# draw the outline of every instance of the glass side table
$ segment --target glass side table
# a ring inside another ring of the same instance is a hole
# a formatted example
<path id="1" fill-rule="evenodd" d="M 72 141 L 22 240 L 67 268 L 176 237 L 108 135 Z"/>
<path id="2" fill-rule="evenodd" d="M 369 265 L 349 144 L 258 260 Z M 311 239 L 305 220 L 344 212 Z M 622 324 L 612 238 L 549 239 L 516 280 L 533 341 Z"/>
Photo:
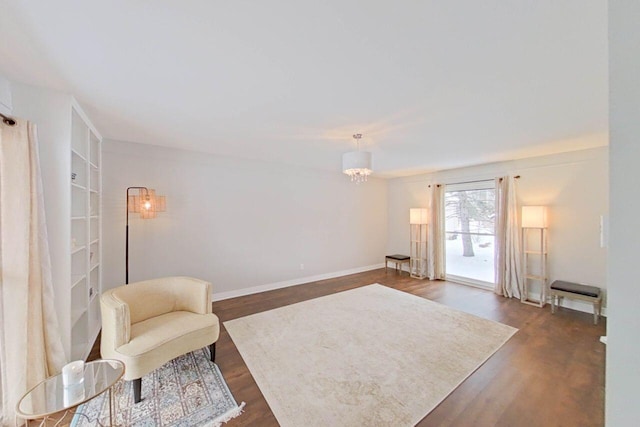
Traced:
<path id="1" fill-rule="evenodd" d="M 53 420 L 52 415 L 66 412 L 61 417 L 65 416 L 67 411 L 71 410 L 107 391 L 109 392 L 109 425 L 113 425 L 114 415 L 112 388 L 122 377 L 124 373 L 124 364 L 120 361 L 104 359 L 86 363 L 84 367 L 84 381 L 80 384 L 64 387 L 61 374 L 50 377 L 41 382 L 25 394 L 19 401 L 16 408 L 16 415 L 25 420 L 28 427 L 31 420 L 41 420 L 39 425 L 45 425 L 46 421 Z"/>

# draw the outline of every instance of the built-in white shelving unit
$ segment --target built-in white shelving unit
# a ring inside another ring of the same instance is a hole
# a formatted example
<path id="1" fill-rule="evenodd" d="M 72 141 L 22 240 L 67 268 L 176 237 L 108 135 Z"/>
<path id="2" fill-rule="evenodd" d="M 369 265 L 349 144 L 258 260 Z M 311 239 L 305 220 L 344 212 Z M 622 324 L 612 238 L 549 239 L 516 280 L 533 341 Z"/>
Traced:
<path id="1" fill-rule="evenodd" d="M 98 299 L 102 286 L 101 188 L 101 136 L 75 99 L 67 93 L 16 83 L 9 88 L 13 105 L 12 115 L 26 119 L 37 125 L 38 145 L 42 178 L 55 308 L 63 347 L 67 360 L 86 359 L 99 332 L 101 324 Z"/>
<path id="2" fill-rule="evenodd" d="M 71 173 L 70 177 L 71 207 L 71 239 L 70 262 L 71 266 L 70 285 L 70 356 L 72 360 L 86 359 L 101 328 L 100 309 L 98 301 L 102 286 L 101 255 L 102 242 L 101 235 L 101 138 L 77 105 L 73 105 L 71 112 Z"/>

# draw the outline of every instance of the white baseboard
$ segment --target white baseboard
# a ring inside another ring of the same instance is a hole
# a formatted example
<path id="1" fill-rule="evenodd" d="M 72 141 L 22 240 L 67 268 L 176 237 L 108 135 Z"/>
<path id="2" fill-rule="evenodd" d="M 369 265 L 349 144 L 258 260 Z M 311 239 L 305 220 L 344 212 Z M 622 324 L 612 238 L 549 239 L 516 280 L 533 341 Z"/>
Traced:
<path id="1" fill-rule="evenodd" d="M 213 294 L 213 301 L 218 301 L 267 291 L 289 287 L 317 281 L 329 279 L 368 271 L 385 267 L 383 263 L 334 272 L 318 275 L 299 278 L 257 286 Z"/>
<path id="2" fill-rule="evenodd" d="M 227 299 L 249 295 L 262 292 L 284 288 L 322 280 L 334 278 L 363 272 L 385 267 L 384 263 L 372 265 L 318 275 L 304 277 L 278 282 L 213 294 L 213 301 L 219 301 Z M 560 306 L 582 312 L 593 314 L 593 308 L 592 304 L 576 300 L 571 300 L 565 297 Z M 490 288 L 476 284 L 466 283 L 461 283 L 468 286 L 473 286 L 482 289 L 491 291 Z M 606 307 L 602 307 L 602 316 L 607 317 L 607 312 Z M 402 271 L 410 271 L 403 265 Z M 531 294 L 529 298 L 535 299 L 536 295 Z"/>
<path id="3" fill-rule="evenodd" d="M 593 314 L 593 304 L 579 300 L 573 300 L 565 297 L 560 304 L 559 307 L 566 308 L 586 313 Z M 530 300 L 535 301 L 539 300 L 539 294 L 529 293 Z M 603 317 L 607 317 L 607 312 L 606 307 L 603 306 L 601 309 L 601 314 Z M 547 296 L 547 305 L 551 306 L 551 299 Z"/>
<path id="4" fill-rule="evenodd" d="M 593 306 L 591 303 L 585 302 L 578 300 L 572 300 L 565 297 L 560 305 L 562 307 L 571 309 L 591 314 L 593 314 Z M 607 308 L 603 306 L 601 310 L 601 314 L 603 317 L 607 317 Z"/>
<path id="5" fill-rule="evenodd" d="M 559 306 L 561 307 L 583 312 L 593 314 L 593 304 L 579 300 L 573 300 L 565 297 Z M 463 280 L 463 278 L 457 277 L 450 277 L 445 280 L 452 282 L 457 283 L 490 291 L 494 291 L 491 287 Z M 539 300 L 539 294 L 529 293 L 529 298 L 531 301 L 535 301 Z M 606 307 L 602 306 L 601 313 L 602 317 L 607 317 L 607 312 Z M 546 303 L 550 305 L 550 300 Z"/>

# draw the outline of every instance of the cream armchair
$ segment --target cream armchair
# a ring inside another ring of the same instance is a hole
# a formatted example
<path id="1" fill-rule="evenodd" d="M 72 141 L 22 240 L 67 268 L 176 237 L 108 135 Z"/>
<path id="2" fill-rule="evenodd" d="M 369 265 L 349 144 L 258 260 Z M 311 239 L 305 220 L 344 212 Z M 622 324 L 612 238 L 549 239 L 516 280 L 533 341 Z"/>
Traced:
<path id="1" fill-rule="evenodd" d="M 212 313 L 211 284 L 202 280 L 186 277 L 170 277 L 133 283 L 103 292 L 100 299 L 102 318 L 101 357 L 119 360 L 125 364 L 124 380 L 134 380 L 134 400 L 137 404 L 141 399 L 141 383 L 142 377 L 171 360 L 183 354 L 210 345 L 211 361 L 215 361 L 215 343 L 219 336 L 219 321 L 216 315 Z"/>

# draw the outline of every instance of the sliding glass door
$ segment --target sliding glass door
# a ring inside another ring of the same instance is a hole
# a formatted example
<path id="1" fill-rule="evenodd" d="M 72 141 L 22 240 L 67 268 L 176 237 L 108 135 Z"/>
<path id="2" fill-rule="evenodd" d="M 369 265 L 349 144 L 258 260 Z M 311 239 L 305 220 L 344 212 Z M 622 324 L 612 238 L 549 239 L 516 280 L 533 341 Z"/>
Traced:
<path id="1" fill-rule="evenodd" d="M 466 282 L 483 286 L 491 286 L 494 282 L 495 213 L 495 184 L 493 180 L 470 183 L 447 185 L 445 189 L 445 225 L 446 275 L 448 280 Z"/>

